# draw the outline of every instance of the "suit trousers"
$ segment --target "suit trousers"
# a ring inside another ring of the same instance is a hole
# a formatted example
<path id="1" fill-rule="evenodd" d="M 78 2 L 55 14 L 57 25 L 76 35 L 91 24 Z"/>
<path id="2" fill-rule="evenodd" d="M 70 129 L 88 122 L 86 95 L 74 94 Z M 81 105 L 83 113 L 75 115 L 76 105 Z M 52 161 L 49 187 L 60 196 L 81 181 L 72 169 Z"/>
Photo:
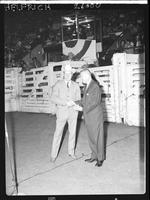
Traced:
<path id="1" fill-rule="evenodd" d="M 105 159 L 104 144 L 104 135 L 103 120 L 103 116 L 101 115 L 100 114 L 98 118 L 94 117 L 96 118 L 90 116 L 90 117 L 85 116 L 85 125 L 87 132 L 88 136 L 88 140 L 91 151 L 92 151 L 91 158 L 96 159 L 100 160 L 98 161 L 103 161 Z"/>
<path id="2" fill-rule="evenodd" d="M 62 118 L 58 117 L 56 121 L 56 128 L 53 138 L 52 148 L 51 155 L 52 158 L 56 158 L 57 157 L 60 146 L 61 141 L 64 128 L 64 127 L 67 121 L 68 123 L 69 134 L 68 143 L 68 154 L 74 154 L 75 148 L 76 133 L 77 117 L 77 113 L 73 114 L 73 115 L 68 113 L 68 116 Z"/>

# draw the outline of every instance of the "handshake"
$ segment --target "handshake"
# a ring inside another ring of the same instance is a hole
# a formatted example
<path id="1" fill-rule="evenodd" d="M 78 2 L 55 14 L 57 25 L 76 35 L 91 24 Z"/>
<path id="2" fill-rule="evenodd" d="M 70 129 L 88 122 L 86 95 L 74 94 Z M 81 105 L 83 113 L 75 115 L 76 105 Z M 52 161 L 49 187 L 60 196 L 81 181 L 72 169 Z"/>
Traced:
<path id="1" fill-rule="evenodd" d="M 73 107 L 74 110 L 78 111 L 82 111 L 83 110 L 81 106 L 77 105 L 74 101 L 70 100 L 67 102 L 67 107 Z"/>
<path id="2" fill-rule="evenodd" d="M 68 106 L 66 107 L 71 107 L 76 105 L 74 101 L 70 100 L 68 100 L 66 104 Z"/>

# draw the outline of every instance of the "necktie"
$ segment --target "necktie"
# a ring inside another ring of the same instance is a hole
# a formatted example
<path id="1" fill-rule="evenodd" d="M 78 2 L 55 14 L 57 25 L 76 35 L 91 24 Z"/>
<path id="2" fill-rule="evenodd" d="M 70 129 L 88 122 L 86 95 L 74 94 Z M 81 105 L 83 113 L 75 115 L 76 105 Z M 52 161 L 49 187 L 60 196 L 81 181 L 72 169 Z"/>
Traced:
<path id="1" fill-rule="evenodd" d="M 87 89 L 87 83 L 84 87 L 84 93 Z"/>
<path id="2" fill-rule="evenodd" d="M 67 88 L 69 88 L 69 82 L 67 82 Z"/>

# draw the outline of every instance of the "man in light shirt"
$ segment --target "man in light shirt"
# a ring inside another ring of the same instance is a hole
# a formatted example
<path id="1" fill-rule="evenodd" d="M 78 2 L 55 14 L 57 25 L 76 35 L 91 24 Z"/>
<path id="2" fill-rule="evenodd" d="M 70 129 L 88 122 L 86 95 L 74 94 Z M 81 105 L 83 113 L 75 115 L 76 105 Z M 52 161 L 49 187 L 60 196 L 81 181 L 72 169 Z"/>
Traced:
<path id="1" fill-rule="evenodd" d="M 51 161 L 53 162 L 56 160 L 58 153 L 61 141 L 64 128 L 64 127 L 67 121 L 68 123 L 69 132 L 68 147 L 68 153 L 72 158 L 76 158 L 75 153 L 75 149 L 76 129 L 78 113 L 79 112 L 75 108 L 76 103 L 81 100 L 81 94 L 79 84 L 71 80 L 72 74 L 72 69 L 70 65 L 69 64 L 63 67 L 63 80 L 61 80 L 57 81 L 53 88 L 52 97 L 51 95 L 51 100 L 56 106 L 56 128 L 54 134 L 52 146 L 51 155 Z"/>

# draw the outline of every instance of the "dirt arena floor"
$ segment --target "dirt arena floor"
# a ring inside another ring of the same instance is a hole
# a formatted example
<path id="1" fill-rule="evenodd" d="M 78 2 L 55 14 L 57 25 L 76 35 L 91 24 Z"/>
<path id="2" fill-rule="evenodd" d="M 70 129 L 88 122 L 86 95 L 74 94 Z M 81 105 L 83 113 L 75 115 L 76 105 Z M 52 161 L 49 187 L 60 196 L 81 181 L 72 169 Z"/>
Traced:
<path id="1" fill-rule="evenodd" d="M 78 158 L 74 160 L 68 156 L 67 151 L 68 131 L 64 131 L 64 135 L 61 148 L 57 159 L 55 163 L 50 163 L 50 154 L 53 135 L 55 128 L 55 116 L 44 114 L 13 112 L 15 113 L 6 113 L 6 119 L 9 138 L 10 152 L 9 154 L 7 143 L 6 141 L 6 160 L 6 191 L 7 195 L 11 195 L 15 189 L 14 185 L 13 176 L 11 169 L 10 158 L 12 165 L 15 164 L 18 184 L 18 192 L 27 195 L 62 195 L 103 194 L 143 194 L 145 191 L 145 173 L 144 138 L 145 130 L 141 127 L 131 127 L 122 124 L 108 123 L 104 123 L 106 143 L 106 159 L 102 167 L 95 167 L 95 163 L 87 163 L 83 160 L 90 157 L 90 151 L 86 132 L 85 132 L 83 120 L 79 120 L 77 129 L 78 133 L 76 149 L 76 154 Z"/>

